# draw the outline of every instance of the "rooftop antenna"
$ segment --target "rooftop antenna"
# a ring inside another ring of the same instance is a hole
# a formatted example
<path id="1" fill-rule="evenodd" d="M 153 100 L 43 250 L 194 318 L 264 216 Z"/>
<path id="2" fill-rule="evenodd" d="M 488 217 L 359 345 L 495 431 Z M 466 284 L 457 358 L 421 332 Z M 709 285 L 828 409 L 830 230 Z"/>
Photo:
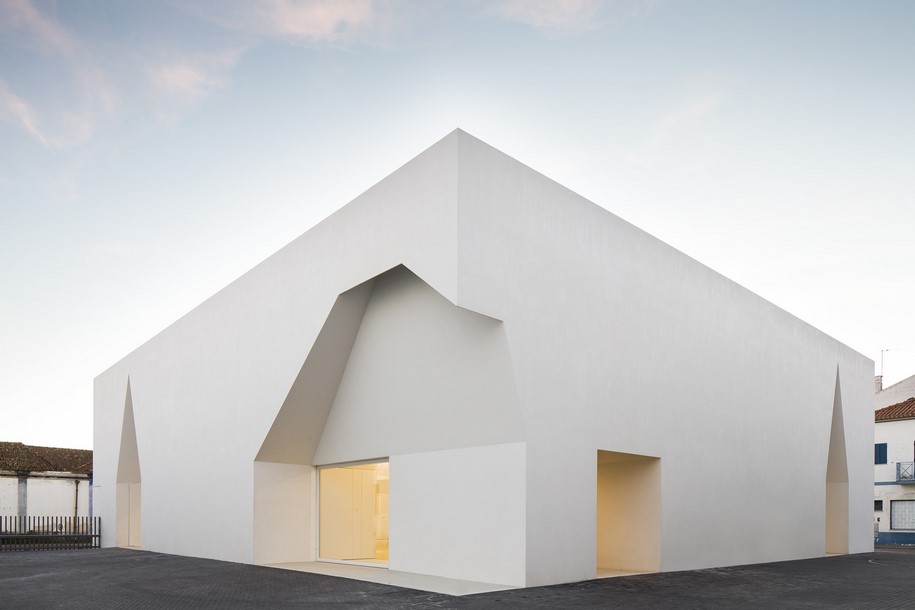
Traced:
<path id="1" fill-rule="evenodd" d="M 880 350 L 880 367 L 879 374 L 875 378 L 875 391 L 878 393 L 883 390 L 884 358 L 885 352 L 890 351 L 890 348 L 885 348 Z"/>

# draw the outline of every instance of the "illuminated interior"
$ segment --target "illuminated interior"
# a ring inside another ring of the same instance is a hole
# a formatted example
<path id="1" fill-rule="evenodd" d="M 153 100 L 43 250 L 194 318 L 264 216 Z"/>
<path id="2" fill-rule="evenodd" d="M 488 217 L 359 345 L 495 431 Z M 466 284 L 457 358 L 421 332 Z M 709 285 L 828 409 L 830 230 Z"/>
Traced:
<path id="1" fill-rule="evenodd" d="M 660 535 L 661 507 L 660 484 L 660 459 L 648 456 L 599 450 L 597 458 L 597 576 L 602 577 L 633 573 L 660 572 Z"/>
<path id="2" fill-rule="evenodd" d="M 388 532 L 389 462 L 380 462 L 319 468 L 319 559 L 387 565 L 389 543 Z"/>

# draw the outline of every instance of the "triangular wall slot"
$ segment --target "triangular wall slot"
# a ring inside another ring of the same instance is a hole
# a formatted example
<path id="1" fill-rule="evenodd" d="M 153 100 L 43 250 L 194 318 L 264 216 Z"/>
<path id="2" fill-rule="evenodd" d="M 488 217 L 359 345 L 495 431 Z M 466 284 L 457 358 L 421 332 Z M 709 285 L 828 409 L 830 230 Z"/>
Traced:
<path id="1" fill-rule="evenodd" d="M 827 554 L 848 554 L 848 468 L 839 371 L 837 370 L 829 442 L 826 473 L 825 550 Z"/>
<path id="2" fill-rule="evenodd" d="M 136 432 L 130 383 L 128 379 L 122 425 L 117 475 L 117 483 L 141 483 Z"/>
<path id="3" fill-rule="evenodd" d="M 141 478 L 131 386 L 128 378 L 122 426 L 116 483 L 116 542 L 119 547 L 140 547 Z"/>

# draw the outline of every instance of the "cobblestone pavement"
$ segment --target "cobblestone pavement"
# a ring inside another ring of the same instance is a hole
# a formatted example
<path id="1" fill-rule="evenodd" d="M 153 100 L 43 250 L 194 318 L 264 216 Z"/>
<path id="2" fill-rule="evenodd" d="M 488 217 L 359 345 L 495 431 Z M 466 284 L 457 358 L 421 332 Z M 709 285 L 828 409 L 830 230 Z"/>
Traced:
<path id="1" fill-rule="evenodd" d="M 680 609 L 723 608 L 791 609 L 795 608 L 866 609 L 915 608 L 915 549 L 882 549 L 866 554 L 703 570 L 624 577 L 561 585 L 456 597 L 346 579 L 240 564 L 121 549 L 97 549 L 93 550 L 0 552 L 0 609 L 67 608 L 205 609 L 210 608 L 323 608 L 335 609 L 414 608 L 498 609 L 507 608 L 673 608 Z"/>

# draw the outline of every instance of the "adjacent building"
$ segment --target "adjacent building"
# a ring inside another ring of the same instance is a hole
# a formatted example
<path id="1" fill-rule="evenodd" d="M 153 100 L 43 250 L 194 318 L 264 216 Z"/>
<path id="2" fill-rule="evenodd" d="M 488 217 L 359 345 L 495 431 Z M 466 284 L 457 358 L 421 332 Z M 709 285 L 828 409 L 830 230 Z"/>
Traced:
<path id="1" fill-rule="evenodd" d="M 903 401 L 875 410 L 875 452 L 874 524 L 875 542 L 879 544 L 915 544 L 915 395 Z"/>
<path id="2" fill-rule="evenodd" d="M 19 442 L 0 442 L 0 517 L 86 517 L 92 514 L 92 450 L 87 450 L 26 445 Z"/>
<path id="3" fill-rule="evenodd" d="M 668 571 L 871 551 L 874 545 L 870 523 L 873 369 L 872 361 L 664 243 L 458 129 L 117 362 L 95 379 L 95 504 L 106 525 L 103 544 L 259 564 L 326 561 L 513 586 L 533 586 L 588 579 L 606 573 Z"/>

